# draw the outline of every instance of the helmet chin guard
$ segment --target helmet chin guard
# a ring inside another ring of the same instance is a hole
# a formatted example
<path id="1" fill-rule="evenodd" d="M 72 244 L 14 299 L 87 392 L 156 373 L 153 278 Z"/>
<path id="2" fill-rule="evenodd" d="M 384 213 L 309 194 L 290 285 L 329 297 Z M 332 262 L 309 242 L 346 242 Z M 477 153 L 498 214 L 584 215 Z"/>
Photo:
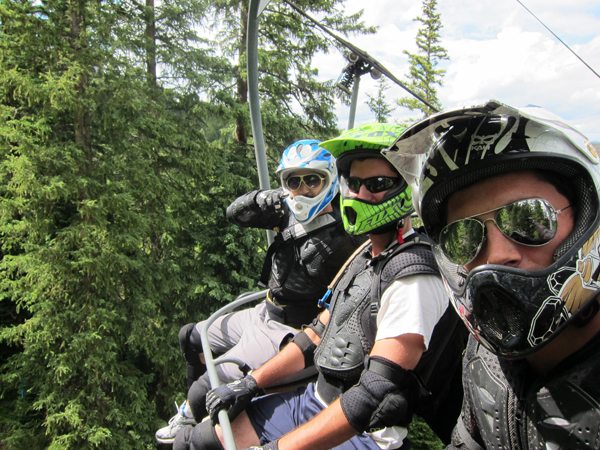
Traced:
<path id="1" fill-rule="evenodd" d="M 418 187 L 420 215 L 433 244 L 433 249 L 453 305 L 474 336 L 493 353 L 506 358 L 519 358 L 534 352 L 549 342 L 587 311 L 600 292 L 600 217 L 599 213 L 600 159 L 597 152 L 585 137 L 565 123 L 561 118 L 538 107 L 514 108 L 492 100 L 481 106 L 443 112 L 421 121 L 410 128 L 383 154 L 401 171 L 407 168 L 412 158 L 429 153 L 420 176 L 407 178 Z M 439 246 L 439 233 L 446 224 L 446 205 L 452 194 L 490 177 L 525 170 L 548 175 L 549 182 L 568 192 L 575 211 L 573 230 L 556 249 L 553 264 L 543 270 L 531 271 L 497 265 L 482 265 L 470 272 L 449 260 Z"/>

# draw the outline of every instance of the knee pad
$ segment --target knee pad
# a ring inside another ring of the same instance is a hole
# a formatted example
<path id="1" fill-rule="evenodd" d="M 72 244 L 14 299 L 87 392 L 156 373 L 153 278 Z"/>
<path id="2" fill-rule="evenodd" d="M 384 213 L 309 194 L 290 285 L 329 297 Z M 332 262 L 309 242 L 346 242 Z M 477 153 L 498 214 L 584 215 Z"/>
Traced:
<path id="1" fill-rule="evenodd" d="M 172 446 L 173 450 L 189 450 L 190 448 L 191 437 L 194 427 L 188 425 L 178 431 L 175 438 Z"/>
<path id="2" fill-rule="evenodd" d="M 208 420 L 195 426 L 191 434 L 190 445 L 190 450 L 224 450 L 224 448 L 220 441 L 210 420 Z"/>
<path id="3" fill-rule="evenodd" d="M 206 369 L 205 365 L 201 361 L 199 355 L 202 351 L 201 340 L 200 335 L 196 328 L 196 324 L 192 323 L 184 326 L 181 329 L 178 337 L 181 350 L 187 363 L 187 386 L 189 390 L 194 382 L 205 373 Z"/>
<path id="4" fill-rule="evenodd" d="M 197 423 L 199 423 L 208 415 L 206 407 L 206 396 L 211 388 L 208 376 L 203 375 L 191 385 L 188 391 L 188 403 L 192 412 L 193 416 Z"/>
<path id="5" fill-rule="evenodd" d="M 197 331 L 195 323 L 190 323 L 181 328 L 178 336 L 180 348 L 186 359 L 189 363 L 189 356 L 194 355 L 197 360 L 198 354 L 203 352 L 200 333 Z"/>

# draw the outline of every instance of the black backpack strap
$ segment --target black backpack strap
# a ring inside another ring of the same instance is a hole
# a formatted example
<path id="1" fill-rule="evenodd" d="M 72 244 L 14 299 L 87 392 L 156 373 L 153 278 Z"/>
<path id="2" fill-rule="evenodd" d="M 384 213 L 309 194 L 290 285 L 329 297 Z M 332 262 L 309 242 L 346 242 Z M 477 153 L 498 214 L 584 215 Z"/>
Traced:
<path id="1" fill-rule="evenodd" d="M 268 284 L 269 278 L 271 273 L 273 256 L 280 247 L 285 242 L 281 234 L 276 234 L 272 243 L 268 249 L 264 260 L 260 278 L 258 285 L 265 288 Z"/>
<path id="2" fill-rule="evenodd" d="M 393 246 L 385 252 L 383 252 L 372 260 L 372 264 L 374 267 L 374 277 L 371 292 L 371 303 L 370 307 L 371 321 L 372 332 L 376 330 L 376 317 L 379 310 L 382 292 L 381 285 L 381 276 L 386 266 L 394 257 L 412 247 L 419 246 L 432 247 L 427 239 L 422 235 L 416 233 L 408 237 L 408 240 L 401 244 L 397 244 Z M 403 274 L 400 276 L 408 276 L 408 274 Z"/>

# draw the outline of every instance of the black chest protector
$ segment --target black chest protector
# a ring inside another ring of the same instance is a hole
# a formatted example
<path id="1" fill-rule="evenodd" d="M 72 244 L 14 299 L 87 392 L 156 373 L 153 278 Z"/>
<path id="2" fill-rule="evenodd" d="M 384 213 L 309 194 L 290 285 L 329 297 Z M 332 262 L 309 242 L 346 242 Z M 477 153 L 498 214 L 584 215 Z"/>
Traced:
<path id="1" fill-rule="evenodd" d="M 363 369 L 365 358 L 370 352 L 375 342 L 376 328 L 375 322 L 381 295 L 390 284 L 404 277 L 419 274 L 439 274 L 437 267 L 428 243 L 423 241 L 421 236 L 415 233 L 402 245 L 397 244 L 371 260 L 369 251 L 364 251 L 354 259 L 332 291 L 330 307 L 331 316 L 325 332 L 315 353 L 315 362 L 319 372 L 329 378 L 341 380 L 350 385 L 358 380 Z"/>
<path id="2" fill-rule="evenodd" d="M 595 341 L 563 362 L 544 378 L 537 377 L 525 363 L 500 360 L 477 343 L 476 339 L 470 339 L 465 359 L 465 370 L 464 384 L 466 409 L 456 431 L 458 440 L 465 443 L 472 450 L 481 448 L 481 443 L 487 450 L 564 449 L 600 449 L 600 338 L 596 337 Z"/>
<path id="3" fill-rule="evenodd" d="M 277 234 L 273 243 L 269 249 L 260 281 L 266 284 L 267 280 L 273 304 L 283 308 L 275 308 L 271 305 L 274 315 L 280 314 L 284 316 L 282 322 L 297 328 L 312 321 L 319 313 L 317 302 L 326 291 L 328 285 L 343 264 L 358 246 L 344 230 L 339 210 L 334 210 L 334 212 L 318 216 L 306 225 L 298 223 L 291 213 L 289 222 L 281 232 Z"/>

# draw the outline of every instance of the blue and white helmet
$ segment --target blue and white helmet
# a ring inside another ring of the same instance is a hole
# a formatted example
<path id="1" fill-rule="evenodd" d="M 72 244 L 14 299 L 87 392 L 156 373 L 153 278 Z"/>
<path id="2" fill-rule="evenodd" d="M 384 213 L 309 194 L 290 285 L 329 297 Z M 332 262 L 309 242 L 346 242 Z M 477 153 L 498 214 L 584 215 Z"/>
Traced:
<path id="1" fill-rule="evenodd" d="M 334 158 L 331 153 L 319 146 L 320 141 L 312 139 L 306 139 L 295 142 L 284 151 L 276 173 L 279 173 L 284 192 L 288 194 L 286 202 L 296 219 L 301 223 L 307 223 L 314 219 L 333 199 L 338 192 L 337 170 Z M 325 177 L 324 185 L 320 192 L 313 198 L 299 194 L 294 198 L 290 197 L 291 192 L 287 189 L 285 181 L 291 173 L 303 169 L 313 170 Z"/>

